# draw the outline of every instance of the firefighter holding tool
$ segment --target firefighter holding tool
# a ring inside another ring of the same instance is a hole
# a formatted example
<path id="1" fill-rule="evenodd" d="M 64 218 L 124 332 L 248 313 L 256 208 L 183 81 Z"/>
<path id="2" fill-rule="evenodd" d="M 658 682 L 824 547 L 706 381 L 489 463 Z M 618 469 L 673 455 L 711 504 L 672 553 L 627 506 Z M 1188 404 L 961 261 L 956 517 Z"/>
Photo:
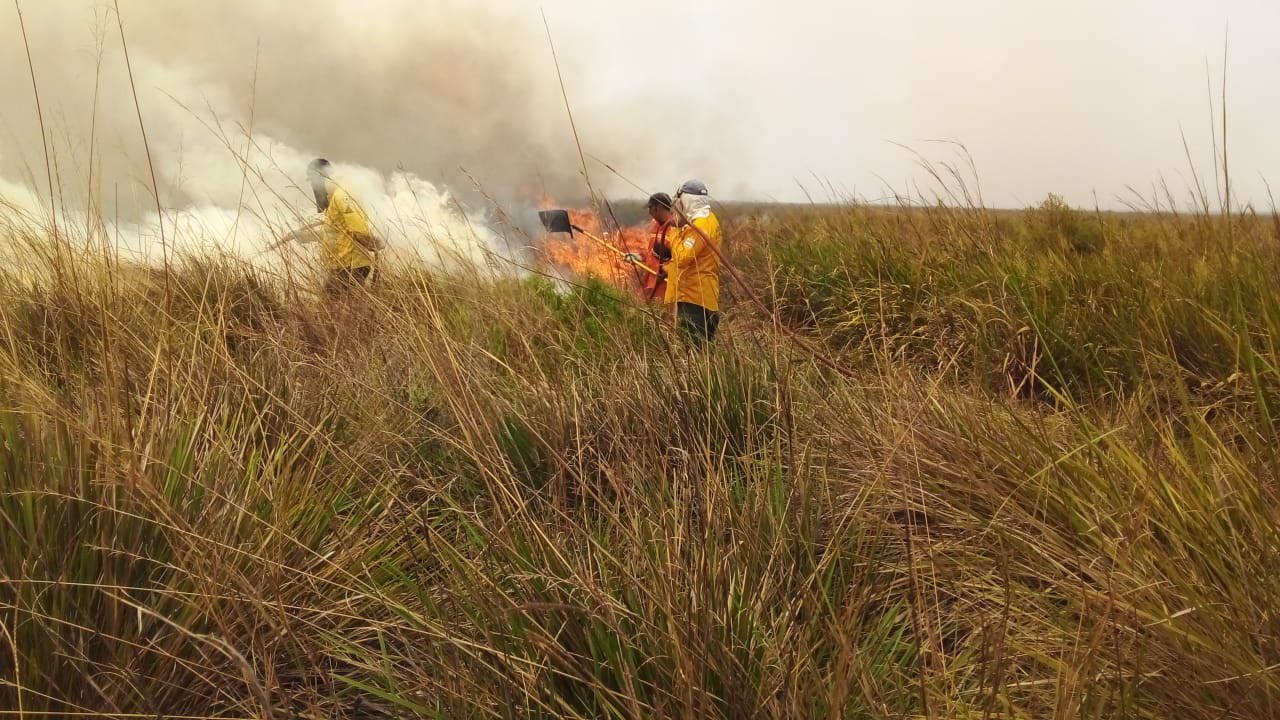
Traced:
<path id="1" fill-rule="evenodd" d="M 648 210 L 653 223 L 652 238 L 648 251 L 647 264 L 659 271 L 657 275 L 646 279 L 645 288 L 648 300 L 664 302 L 668 284 L 666 268 L 672 257 L 672 244 L 677 231 L 671 197 L 665 193 L 658 193 L 649 197 Z"/>
<path id="2" fill-rule="evenodd" d="M 367 284 L 372 273 L 376 253 L 383 248 L 383 243 L 373 234 L 368 216 L 346 189 L 335 181 L 332 164 L 324 158 L 317 158 L 308 165 L 307 172 L 320 216 L 278 242 L 277 247 L 292 240 L 304 243 L 318 241 L 326 274 L 324 294 L 331 299 L 344 295 L 350 290 Z"/>
<path id="3" fill-rule="evenodd" d="M 649 302 L 664 302 L 667 288 L 667 278 L 666 267 L 672 256 L 671 248 L 674 237 L 678 231 L 673 210 L 671 197 L 665 193 L 656 193 L 649 198 L 647 208 L 652 221 L 650 242 L 641 253 L 634 252 L 626 254 L 625 259 L 632 263 L 647 268 L 650 272 L 642 279 L 641 297 Z"/>

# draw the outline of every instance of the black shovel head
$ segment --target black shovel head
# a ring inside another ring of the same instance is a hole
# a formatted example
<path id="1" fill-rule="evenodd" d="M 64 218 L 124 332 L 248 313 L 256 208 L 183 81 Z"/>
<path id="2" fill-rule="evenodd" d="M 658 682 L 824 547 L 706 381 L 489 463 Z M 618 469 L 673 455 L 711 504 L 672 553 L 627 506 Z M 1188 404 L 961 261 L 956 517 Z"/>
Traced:
<path id="1" fill-rule="evenodd" d="M 556 210 L 539 211 L 539 217 L 544 228 L 551 233 L 572 233 L 572 225 L 567 211 L 562 209 Z"/>

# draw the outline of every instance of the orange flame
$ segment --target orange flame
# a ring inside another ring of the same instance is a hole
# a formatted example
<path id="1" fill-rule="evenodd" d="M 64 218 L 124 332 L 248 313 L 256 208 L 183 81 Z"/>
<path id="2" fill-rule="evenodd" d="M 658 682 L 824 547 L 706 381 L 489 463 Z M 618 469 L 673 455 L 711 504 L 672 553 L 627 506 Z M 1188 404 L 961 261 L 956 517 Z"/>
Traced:
<path id="1" fill-rule="evenodd" d="M 638 268 L 593 240 L 576 232 L 572 235 L 562 234 L 550 234 L 545 237 L 541 247 L 544 260 L 550 265 L 579 277 L 595 277 L 634 294 L 642 299 L 663 302 L 665 282 L 655 288 L 656 277 Z M 619 231 L 605 231 L 599 214 L 590 210 L 568 210 L 570 219 L 573 224 L 624 252 L 638 254 L 645 265 L 655 270 L 659 269 L 659 263 L 652 251 L 653 229 L 645 226 L 624 227 Z"/>

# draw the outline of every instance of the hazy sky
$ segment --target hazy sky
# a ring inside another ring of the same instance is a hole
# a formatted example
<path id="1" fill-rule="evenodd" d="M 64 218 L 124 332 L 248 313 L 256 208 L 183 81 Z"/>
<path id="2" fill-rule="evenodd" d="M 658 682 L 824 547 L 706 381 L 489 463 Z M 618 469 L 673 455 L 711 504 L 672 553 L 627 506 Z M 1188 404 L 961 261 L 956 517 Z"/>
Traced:
<path id="1" fill-rule="evenodd" d="M 803 200 L 803 186 L 823 198 L 820 182 L 871 200 L 924 179 L 905 144 L 936 160 L 954 160 L 953 149 L 928 140 L 959 140 L 971 151 L 988 204 L 1022 207 L 1057 191 L 1076 204 L 1117 205 L 1131 185 L 1148 194 L 1162 176 L 1181 194 L 1191 186 L 1179 128 L 1185 130 L 1198 171 L 1212 172 L 1210 101 L 1220 102 L 1224 43 L 1230 23 L 1228 83 L 1230 161 L 1239 194 L 1266 205 L 1263 176 L 1280 184 L 1280 6 L 1275 0 L 968 0 L 850 0 L 725 0 L 609 2 L 598 0 L 272 0 L 119 0 L 166 204 L 220 204 L 235 198 L 237 164 L 217 157 L 226 150 L 204 126 L 216 115 L 232 129 L 253 123 L 255 137 L 291 150 L 285 174 L 297 178 L 296 161 L 317 153 L 387 174 L 401 168 L 431 183 L 464 190 L 474 181 L 501 199 L 571 194 L 583 186 L 540 11 L 550 22 L 585 148 L 649 190 L 670 190 L 685 177 L 701 176 L 721 198 Z M 148 182 L 115 24 L 107 4 L 93 0 L 22 0 L 48 126 L 60 154 L 60 174 L 73 177 L 87 170 L 98 36 L 104 56 L 94 140 L 100 182 L 137 189 Z M 11 6 L 0 11 L 0 190 L 44 182 L 44 165 L 16 14 Z M 592 178 L 616 196 L 640 194 L 592 162 Z"/>
<path id="2" fill-rule="evenodd" d="M 989 202 L 1021 206 L 1056 190 L 1079 204 L 1127 195 L 1127 185 L 1146 190 L 1163 175 L 1178 189 L 1191 183 L 1179 130 L 1184 129 L 1200 172 L 1212 172 L 1209 75 L 1216 107 L 1221 97 L 1224 43 L 1228 43 L 1229 147 L 1234 178 L 1242 192 L 1263 193 L 1260 176 L 1280 177 L 1280 3 L 1273 0 L 1077 0 L 1073 2 L 982 0 L 954 3 L 929 0 L 822 2 L 811 0 L 711 0 L 695 3 L 645 2 L 682 29 L 646 43 L 645 10 L 618 11 L 613 3 L 547 0 L 546 10 L 555 20 L 563 46 L 615 48 L 600 52 L 596 75 L 620 79 L 661 73 L 705 90 L 718 109 L 708 124 L 685 129 L 689 137 L 730 160 L 718 184 L 742 178 L 752 194 L 795 197 L 795 178 L 813 186 L 812 174 L 871 198 L 882 193 L 886 181 L 901 191 L 917 176 L 912 155 L 892 143 L 904 143 L 942 160 L 951 154 L 922 140 L 960 140 L 971 150 Z"/>

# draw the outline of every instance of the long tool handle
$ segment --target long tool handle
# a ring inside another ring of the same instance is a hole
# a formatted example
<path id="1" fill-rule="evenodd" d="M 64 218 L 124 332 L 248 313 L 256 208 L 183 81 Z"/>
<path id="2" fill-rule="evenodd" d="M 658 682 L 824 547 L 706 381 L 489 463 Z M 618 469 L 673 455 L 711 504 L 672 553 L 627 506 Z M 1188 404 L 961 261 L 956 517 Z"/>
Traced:
<path id="1" fill-rule="evenodd" d="M 607 249 L 617 254 L 635 266 L 652 275 L 657 276 L 659 273 L 643 263 L 633 260 L 627 258 L 628 253 L 621 250 L 604 240 L 590 233 L 575 225 L 572 226 L 574 231 L 591 239 Z"/>

